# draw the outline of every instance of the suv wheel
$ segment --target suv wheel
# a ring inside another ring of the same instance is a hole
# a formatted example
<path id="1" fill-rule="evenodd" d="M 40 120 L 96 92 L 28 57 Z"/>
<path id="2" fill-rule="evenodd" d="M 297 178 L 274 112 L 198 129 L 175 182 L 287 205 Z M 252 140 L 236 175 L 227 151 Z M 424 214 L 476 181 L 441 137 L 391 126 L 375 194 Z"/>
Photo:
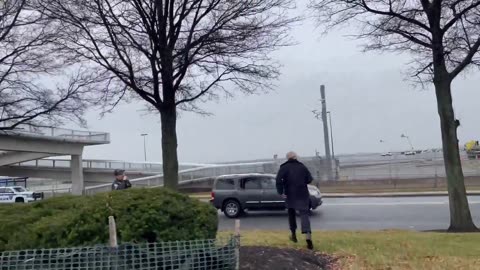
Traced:
<path id="1" fill-rule="evenodd" d="M 16 198 L 15 201 L 15 203 L 24 203 L 25 202 L 23 198 Z"/>
<path id="2" fill-rule="evenodd" d="M 238 201 L 234 200 L 227 200 L 224 204 L 223 210 L 225 215 L 229 218 L 235 218 L 239 216 L 242 212 L 241 206 L 240 205 Z"/>

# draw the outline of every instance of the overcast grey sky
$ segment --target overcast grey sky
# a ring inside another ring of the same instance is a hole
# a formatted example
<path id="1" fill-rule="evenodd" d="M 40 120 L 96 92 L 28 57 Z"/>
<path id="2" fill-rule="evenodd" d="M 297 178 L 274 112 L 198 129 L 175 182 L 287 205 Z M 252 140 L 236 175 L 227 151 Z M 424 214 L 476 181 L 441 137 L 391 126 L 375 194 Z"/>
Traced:
<path id="1" fill-rule="evenodd" d="M 336 153 L 381 152 L 393 150 L 408 150 L 408 143 L 399 137 L 403 133 L 409 135 L 415 148 L 422 149 L 441 146 L 439 123 L 433 89 L 422 90 L 414 87 L 406 78 L 408 55 L 361 53 L 361 42 L 345 37 L 355 29 L 338 30 L 322 37 L 311 21 L 307 21 L 293 31 L 293 36 L 299 44 L 295 46 L 281 49 L 274 55 L 283 66 L 277 89 L 269 94 L 248 96 L 241 94 L 232 99 L 206 103 L 202 107 L 215 115 L 206 117 L 190 113 L 183 113 L 178 124 L 179 156 L 180 162 L 209 162 L 247 160 L 272 157 L 275 153 L 283 156 L 288 150 L 295 150 L 302 156 L 314 156 L 316 148 L 324 154 L 322 122 L 314 118 L 311 109 L 320 108 L 319 85 L 326 84 L 328 110 L 332 111 L 332 119 Z M 148 161 L 161 161 L 161 144 L 159 115 L 145 115 L 141 111 L 144 107 L 141 101 L 135 103 L 123 104 L 112 113 L 101 119 L 95 111 L 88 115 L 89 130 L 111 132 L 111 145 L 88 147 L 83 158 L 113 159 L 136 161 L 143 161 L 143 140 L 140 133 L 148 133 L 147 150 Z M 459 133 L 461 143 L 473 139 L 480 139 L 480 127 L 478 119 L 478 102 L 480 98 L 480 71 L 470 72 L 466 78 L 457 78 L 454 87 L 454 103 L 457 115 L 461 122 Z M 386 140 L 386 144 L 380 144 L 379 140 Z"/>

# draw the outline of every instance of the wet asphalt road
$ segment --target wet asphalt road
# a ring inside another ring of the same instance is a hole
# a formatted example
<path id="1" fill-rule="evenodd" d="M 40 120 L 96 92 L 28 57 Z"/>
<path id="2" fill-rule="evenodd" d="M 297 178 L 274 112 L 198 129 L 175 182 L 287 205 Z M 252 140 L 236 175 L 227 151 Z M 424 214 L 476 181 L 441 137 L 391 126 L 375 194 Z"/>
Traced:
<path id="1" fill-rule="evenodd" d="M 312 230 L 374 230 L 395 229 L 418 230 L 432 230 L 447 229 L 449 225 L 449 218 L 448 197 L 414 197 L 392 198 L 324 198 L 324 204 L 315 210 L 311 218 Z M 288 230 L 288 224 L 286 210 L 277 212 L 251 212 L 240 218 L 242 230 Z M 480 226 L 480 196 L 470 196 L 469 199 L 471 212 L 477 225 Z M 234 230 L 234 220 L 226 218 L 223 214 L 219 214 L 219 224 L 220 230 Z"/>

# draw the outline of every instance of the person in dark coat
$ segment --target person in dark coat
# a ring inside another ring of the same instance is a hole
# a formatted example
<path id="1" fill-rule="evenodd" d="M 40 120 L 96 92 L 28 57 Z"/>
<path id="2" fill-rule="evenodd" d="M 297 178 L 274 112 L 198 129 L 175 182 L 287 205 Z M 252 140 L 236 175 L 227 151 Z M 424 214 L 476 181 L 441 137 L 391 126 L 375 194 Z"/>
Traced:
<path id="1" fill-rule="evenodd" d="M 278 193 L 286 199 L 286 205 L 288 209 L 289 222 L 291 233 L 290 241 L 298 242 L 296 235 L 297 224 L 296 217 L 296 212 L 299 212 L 301 220 L 301 233 L 306 235 L 307 249 L 313 249 L 313 245 L 311 235 L 311 228 L 309 216 L 310 206 L 310 196 L 308 186 L 312 181 L 313 179 L 309 171 L 306 166 L 297 160 L 297 155 L 293 152 L 289 152 L 287 156 L 288 161 L 281 165 L 276 178 L 276 185 Z"/>
<path id="2" fill-rule="evenodd" d="M 125 174 L 125 170 L 117 169 L 114 172 L 115 178 L 114 182 L 112 184 L 112 190 L 122 190 L 130 188 L 132 186 L 128 178 Z"/>

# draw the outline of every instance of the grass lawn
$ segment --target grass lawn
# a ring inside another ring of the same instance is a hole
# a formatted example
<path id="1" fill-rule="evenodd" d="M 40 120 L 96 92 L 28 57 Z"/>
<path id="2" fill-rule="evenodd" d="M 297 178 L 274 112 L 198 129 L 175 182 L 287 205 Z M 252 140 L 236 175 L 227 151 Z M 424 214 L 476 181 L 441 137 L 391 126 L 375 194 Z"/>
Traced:
<path id="1" fill-rule="evenodd" d="M 341 258 L 342 269 L 418 269 L 480 269 L 480 233 L 470 234 L 430 233 L 398 231 L 356 232 L 333 232 L 322 231 L 314 233 L 315 248 L 318 252 L 333 254 Z M 294 244 L 288 241 L 288 232 L 274 231 L 244 231 L 242 235 L 241 246 L 266 246 L 300 248 L 304 248 L 304 240 L 299 236 L 299 244 Z"/>

